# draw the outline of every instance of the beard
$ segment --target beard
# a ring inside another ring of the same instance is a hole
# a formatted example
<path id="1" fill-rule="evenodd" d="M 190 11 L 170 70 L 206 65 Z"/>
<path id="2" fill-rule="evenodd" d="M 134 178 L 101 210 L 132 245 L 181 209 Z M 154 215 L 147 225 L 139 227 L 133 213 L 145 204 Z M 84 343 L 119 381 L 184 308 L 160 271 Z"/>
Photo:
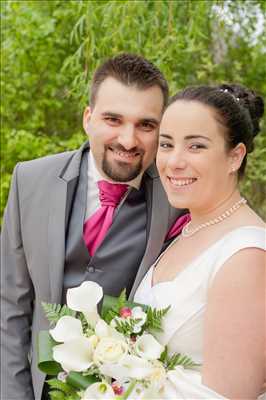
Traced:
<path id="1" fill-rule="evenodd" d="M 107 148 L 105 150 L 102 162 L 102 170 L 108 177 L 114 181 L 119 182 L 127 182 L 132 180 L 136 178 L 141 172 L 143 168 L 143 151 L 137 149 L 133 149 L 127 153 L 136 153 L 136 152 L 140 154 L 140 158 L 138 162 L 134 166 L 126 162 L 118 161 L 108 161 L 107 156 Z M 124 151 L 122 152 L 128 152 L 125 150 L 120 147 L 119 150 Z"/>

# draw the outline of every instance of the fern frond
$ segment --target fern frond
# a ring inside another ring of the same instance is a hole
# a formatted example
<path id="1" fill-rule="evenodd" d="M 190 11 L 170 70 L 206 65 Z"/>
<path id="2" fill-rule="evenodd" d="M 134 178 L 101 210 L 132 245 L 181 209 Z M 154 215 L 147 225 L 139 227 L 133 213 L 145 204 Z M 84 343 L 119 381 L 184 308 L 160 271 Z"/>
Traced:
<path id="1" fill-rule="evenodd" d="M 129 318 L 128 319 L 118 320 L 116 320 L 116 327 L 115 325 L 116 330 L 126 336 L 130 336 L 133 332 L 135 324 L 139 321 L 139 319 L 135 319 Z"/>
<path id="2" fill-rule="evenodd" d="M 118 298 L 116 306 L 116 310 L 119 314 L 120 309 L 126 306 L 127 300 L 126 293 L 126 289 L 123 289 L 121 293 Z"/>
<path id="3" fill-rule="evenodd" d="M 169 310 L 171 306 L 169 306 L 163 309 L 152 309 L 149 305 L 146 310 L 147 318 L 145 325 L 145 329 L 149 331 L 162 331 L 162 320 Z"/>
<path id="4" fill-rule="evenodd" d="M 46 316 L 50 323 L 50 325 L 55 324 L 61 317 L 66 316 L 70 316 L 74 317 L 76 316 L 76 312 L 67 307 L 66 305 L 54 304 L 42 302 L 42 306 Z"/>
<path id="5" fill-rule="evenodd" d="M 176 353 L 171 356 L 172 357 L 167 357 L 165 361 L 165 365 L 167 369 L 167 370 L 171 370 L 175 368 L 175 367 L 179 365 L 184 367 L 185 368 L 191 368 L 201 365 L 196 363 L 193 360 L 187 356 L 183 355 L 179 353 Z"/>

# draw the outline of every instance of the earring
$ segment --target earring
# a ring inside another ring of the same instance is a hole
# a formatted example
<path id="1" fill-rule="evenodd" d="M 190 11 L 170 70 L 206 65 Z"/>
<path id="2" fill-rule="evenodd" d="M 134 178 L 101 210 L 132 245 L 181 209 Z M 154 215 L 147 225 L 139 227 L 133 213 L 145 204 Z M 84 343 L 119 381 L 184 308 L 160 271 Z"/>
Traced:
<path id="1" fill-rule="evenodd" d="M 231 173 L 234 173 L 236 170 L 236 168 L 234 167 L 231 168 Z"/>

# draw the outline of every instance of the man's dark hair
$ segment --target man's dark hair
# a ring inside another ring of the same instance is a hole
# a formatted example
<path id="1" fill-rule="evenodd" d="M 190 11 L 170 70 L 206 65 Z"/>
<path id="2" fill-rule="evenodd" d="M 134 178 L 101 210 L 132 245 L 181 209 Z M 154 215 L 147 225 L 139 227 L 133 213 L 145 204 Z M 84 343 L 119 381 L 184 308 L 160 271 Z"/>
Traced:
<path id="1" fill-rule="evenodd" d="M 128 86 L 134 86 L 140 89 L 146 89 L 157 85 L 162 91 L 164 102 L 164 107 L 167 104 L 169 91 L 167 82 L 163 75 L 157 67 L 141 56 L 133 54 L 123 53 L 113 58 L 109 59 L 100 66 L 98 68 L 95 72 L 93 77 L 91 86 L 90 105 L 93 108 L 95 104 L 99 88 L 103 81 L 109 77 L 111 77 Z"/>

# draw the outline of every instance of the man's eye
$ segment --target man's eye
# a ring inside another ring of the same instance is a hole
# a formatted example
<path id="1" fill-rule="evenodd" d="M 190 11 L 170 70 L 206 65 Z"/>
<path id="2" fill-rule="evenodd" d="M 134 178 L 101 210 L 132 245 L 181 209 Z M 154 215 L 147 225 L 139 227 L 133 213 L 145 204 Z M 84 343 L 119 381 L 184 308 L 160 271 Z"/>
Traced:
<path id="1" fill-rule="evenodd" d="M 140 124 L 141 129 L 148 131 L 154 130 L 155 128 L 154 124 L 153 124 L 149 122 L 144 122 Z"/>
<path id="2" fill-rule="evenodd" d="M 115 117 L 105 117 L 105 121 L 109 122 L 107 123 L 115 124 L 119 123 L 119 119 Z"/>

